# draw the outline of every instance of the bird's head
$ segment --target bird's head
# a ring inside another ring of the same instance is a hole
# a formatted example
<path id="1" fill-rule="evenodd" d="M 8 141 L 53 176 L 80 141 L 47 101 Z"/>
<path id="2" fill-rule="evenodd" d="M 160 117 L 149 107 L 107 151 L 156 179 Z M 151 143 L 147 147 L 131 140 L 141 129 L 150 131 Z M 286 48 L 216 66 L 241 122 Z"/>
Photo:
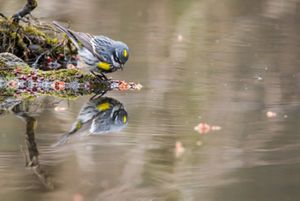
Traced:
<path id="1" fill-rule="evenodd" d="M 114 50 L 113 57 L 114 62 L 118 64 L 118 68 L 119 66 L 122 70 L 123 65 L 128 61 L 129 55 L 129 49 L 127 45 L 125 43 L 121 42 L 117 41 L 119 42 L 116 42 Z"/>
<path id="2" fill-rule="evenodd" d="M 127 125 L 128 121 L 128 113 L 123 109 L 125 108 L 122 108 L 116 111 L 114 111 L 113 116 L 114 124 L 119 126 L 122 127 Z"/>

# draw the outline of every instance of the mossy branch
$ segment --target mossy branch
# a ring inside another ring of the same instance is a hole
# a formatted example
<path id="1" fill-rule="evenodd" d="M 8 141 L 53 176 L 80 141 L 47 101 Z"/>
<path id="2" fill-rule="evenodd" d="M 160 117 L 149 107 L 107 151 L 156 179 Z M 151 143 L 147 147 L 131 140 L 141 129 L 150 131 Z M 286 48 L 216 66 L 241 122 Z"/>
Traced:
<path id="1" fill-rule="evenodd" d="M 37 1 L 35 0 L 27 0 L 27 2 L 25 6 L 20 10 L 12 16 L 12 19 L 16 22 L 17 22 L 21 19 L 28 14 L 30 14 L 37 6 Z"/>
<path id="2" fill-rule="evenodd" d="M 10 20 L 7 20 L 0 18 L 0 52 L 8 52 L 12 53 L 23 60 L 30 65 L 34 65 L 34 67 L 44 70 L 48 70 L 65 69 L 69 65 L 77 65 L 77 51 L 64 36 L 64 35 L 56 32 L 56 31 L 50 24 L 38 22 L 32 19 L 29 19 L 28 23 L 15 23 Z"/>

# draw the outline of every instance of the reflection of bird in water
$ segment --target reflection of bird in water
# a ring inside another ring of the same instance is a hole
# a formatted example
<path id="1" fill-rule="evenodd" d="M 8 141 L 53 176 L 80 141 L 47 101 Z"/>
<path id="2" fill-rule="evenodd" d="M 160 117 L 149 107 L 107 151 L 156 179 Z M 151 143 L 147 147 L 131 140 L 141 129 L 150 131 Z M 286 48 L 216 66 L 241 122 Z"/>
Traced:
<path id="1" fill-rule="evenodd" d="M 87 104 L 85 104 L 79 113 L 76 121 L 73 125 L 70 131 L 62 136 L 59 140 L 54 146 L 65 143 L 70 135 L 77 133 L 79 131 L 84 131 L 88 129 L 91 134 L 102 134 L 110 132 L 119 131 L 127 126 L 128 115 L 124 108 L 122 103 L 112 98 L 108 97 L 99 97 L 89 101 Z"/>

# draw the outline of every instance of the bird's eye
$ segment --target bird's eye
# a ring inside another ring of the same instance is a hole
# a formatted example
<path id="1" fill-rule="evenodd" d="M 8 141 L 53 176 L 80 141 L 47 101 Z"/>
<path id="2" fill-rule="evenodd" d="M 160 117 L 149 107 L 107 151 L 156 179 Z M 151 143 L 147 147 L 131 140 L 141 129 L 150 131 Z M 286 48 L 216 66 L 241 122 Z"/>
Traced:
<path id="1" fill-rule="evenodd" d="M 124 49 L 122 55 L 123 53 L 123 55 L 126 59 L 128 55 L 128 53 L 126 49 Z"/>
<path id="2" fill-rule="evenodd" d="M 119 63 L 120 63 L 119 58 L 116 56 L 114 56 L 114 60 Z"/>
<path id="3" fill-rule="evenodd" d="M 125 124 L 127 121 L 127 116 L 125 114 L 123 117 L 123 123 Z"/>
<path id="4" fill-rule="evenodd" d="M 114 60 L 119 63 L 120 63 L 120 61 L 118 57 L 118 53 L 116 51 L 114 55 Z"/>

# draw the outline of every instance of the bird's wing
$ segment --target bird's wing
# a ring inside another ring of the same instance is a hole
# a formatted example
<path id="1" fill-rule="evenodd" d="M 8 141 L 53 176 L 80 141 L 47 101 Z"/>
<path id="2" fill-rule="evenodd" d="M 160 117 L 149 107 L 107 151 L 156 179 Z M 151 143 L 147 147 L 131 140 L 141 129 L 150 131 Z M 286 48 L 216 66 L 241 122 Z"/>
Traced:
<path id="1" fill-rule="evenodd" d="M 106 117 L 108 115 L 102 115 L 104 114 L 96 116 L 93 120 L 90 128 L 90 132 L 93 134 L 99 134 L 108 132 L 110 130 L 111 120 Z"/>
<path id="2" fill-rule="evenodd" d="M 92 54 L 93 52 L 93 46 L 91 41 L 92 41 L 93 36 L 90 34 L 80 32 L 76 32 L 69 30 L 76 38 L 80 43 L 80 45 L 84 47 L 90 51 Z"/>
<path id="3" fill-rule="evenodd" d="M 92 38 L 92 44 L 94 56 L 95 54 L 100 60 L 111 64 L 112 62 L 111 58 L 112 54 L 112 50 L 113 40 L 107 37 L 103 36 L 96 36 Z"/>
<path id="4" fill-rule="evenodd" d="M 114 41 L 111 39 L 107 37 L 103 36 L 94 36 L 90 34 L 81 32 L 76 32 L 66 28 L 58 23 L 54 21 L 53 24 L 60 30 L 66 33 L 78 49 L 84 47 L 89 51 L 96 57 L 101 61 L 111 64 L 112 64 L 112 57 L 111 59 L 112 53 L 112 45 Z"/>
<path id="5" fill-rule="evenodd" d="M 53 23 L 57 29 L 61 31 L 66 33 L 69 38 L 73 43 L 76 47 L 78 49 L 80 49 L 81 48 L 79 44 L 78 43 L 79 41 L 76 36 L 76 32 L 73 31 L 65 27 L 59 23 L 55 21 L 53 21 Z"/>

